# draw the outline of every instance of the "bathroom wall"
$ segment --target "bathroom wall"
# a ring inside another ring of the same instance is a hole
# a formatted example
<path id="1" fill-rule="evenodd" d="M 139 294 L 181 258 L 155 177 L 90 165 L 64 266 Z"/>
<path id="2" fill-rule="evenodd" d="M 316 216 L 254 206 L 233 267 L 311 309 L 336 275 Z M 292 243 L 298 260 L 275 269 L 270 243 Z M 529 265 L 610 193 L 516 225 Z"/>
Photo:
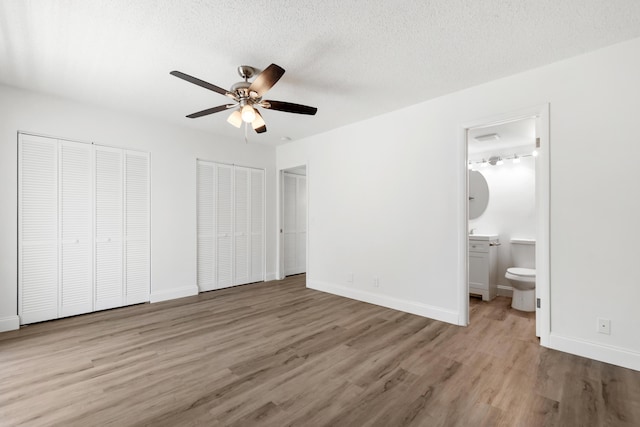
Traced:
<path id="1" fill-rule="evenodd" d="M 515 164 L 510 160 L 505 160 L 503 165 L 497 166 L 475 167 L 485 178 L 489 188 L 489 202 L 487 208 L 483 214 L 477 218 L 469 221 L 469 228 L 474 229 L 476 233 L 487 234 L 494 233 L 499 235 L 501 244 L 498 248 L 498 276 L 497 281 L 500 295 L 511 296 L 511 287 L 508 280 L 504 277 L 507 268 L 514 266 L 511 259 L 511 238 L 520 238 L 535 239 L 535 157 L 523 157 L 519 163 Z M 524 265 L 518 267 L 533 267 Z M 485 155 L 486 159 L 491 156 Z"/>

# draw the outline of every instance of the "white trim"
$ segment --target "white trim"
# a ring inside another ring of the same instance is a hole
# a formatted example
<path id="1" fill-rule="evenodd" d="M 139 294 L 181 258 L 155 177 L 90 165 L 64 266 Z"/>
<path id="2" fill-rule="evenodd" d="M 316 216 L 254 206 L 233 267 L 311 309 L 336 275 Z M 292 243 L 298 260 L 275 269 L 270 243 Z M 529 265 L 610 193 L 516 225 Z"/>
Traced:
<path id="1" fill-rule="evenodd" d="M 150 302 L 153 303 L 164 301 L 191 296 L 198 295 L 199 291 L 198 287 L 195 285 L 191 286 L 185 286 L 177 288 L 166 290 L 152 292 L 150 296 Z"/>
<path id="2" fill-rule="evenodd" d="M 501 285 L 497 285 L 497 295 L 500 296 L 512 297 L 513 293 L 513 289 L 511 286 Z"/>
<path id="3" fill-rule="evenodd" d="M 201 158 L 197 157 L 199 158 L 196 158 L 196 162 L 200 161 L 203 162 L 214 163 L 223 165 L 227 166 L 238 167 L 265 171 L 265 175 L 266 173 L 266 168 L 257 166 L 251 166 L 243 164 L 238 164 L 226 162 L 224 162 L 216 160 L 212 160 Z"/>
<path id="4" fill-rule="evenodd" d="M 18 134 L 20 134 L 38 137 L 42 137 L 61 141 L 74 142 L 86 144 L 95 144 L 95 142 L 91 141 L 72 139 L 64 137 L 55 136 L 47 134 L 37 133 L 36 132 L 24 131 L 18 130 Z"/>
<path id="5" fill-rule="evenodd" d="M 266 273 L 264 282 L 270 281 L 277 280 L 277 274 L 274 272 L 268 272 L 270 273 Z"/>
<path id="6" fill-rule="evenodd" d="M 537 309 L 536 316 L 536 335 L 540 337 L 541 346 L 549 346 L 549 339 L 551 319 L 550 300 L 550 206 L 549 129 L 549 103 L 531 107 L 462 124 L 458 126 L 458 135 L 461 157 L 464 161 L 459 163 L 459 169 L 461 178 L 458 190 L 462 196 L 459 201 L 460 225 L 458 235 L 459 249 L 458 254 L 460 261 L 458 268 L 458 292 L 459 324 L 467 325 L 469 320 L 468 279 L 468 176 L 468 159 L 467 130 L 473 128 L 481 128 L 515 121 L 527 118 L 536 117 L 536 135 L 540 140 L 541 147 L 537 150 L 539 154 L 536 161 L 536 295 L 541 301 L 541 308 Z"/>
<path id="7" fill-rule="evenodd" d="M 640 371 L 640 353 L 624 348 L 568 337 L 554 333 L 550 333 L 548 343 L 549 348 L 592 359 L 639 371 Z"/>
<path id="8" fill-rule="evenodd" d="M 325 282 L 316 281 L 307 279 L 307 288 L 325 292 L 344 297 L 401 311 L 457 325 L 459 316 L 457 312 L 429 305 L 416 302 L 373 293 L 357 289 L 350 288 Z"/>
<path id="9" fill-rule="evenodd" d="M 0 332 L 4 332 L 14 330 L 16 330 L 20 328 L 19 316 L 15 315 L 11 316 L 8 316 L 0 318 Z"/>

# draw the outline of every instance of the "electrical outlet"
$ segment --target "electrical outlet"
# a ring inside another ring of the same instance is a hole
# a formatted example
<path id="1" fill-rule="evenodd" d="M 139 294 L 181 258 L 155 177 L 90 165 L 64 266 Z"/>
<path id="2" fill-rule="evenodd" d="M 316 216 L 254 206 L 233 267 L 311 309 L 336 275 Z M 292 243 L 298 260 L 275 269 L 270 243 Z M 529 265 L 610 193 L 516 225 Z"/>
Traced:
<path id="1" fill-rule="evenodd" d="M 373 280 L 373 287 L 378 288 L 379 286 L 379 281 L 378 277 L 374 277 Z"/>
<path id="2" fill-rule="evenodd" d="M 347 282 L 349 283 L 353 283 L 354 281 L 354 275 L 352 272 L 347 275 Z"/>
<path id="3" fill-rule="evenodd" d="M 609 319 L 599 318 L 597 320 L 597 332 L 599 333 L 611 335 L 611 322 Z"/>

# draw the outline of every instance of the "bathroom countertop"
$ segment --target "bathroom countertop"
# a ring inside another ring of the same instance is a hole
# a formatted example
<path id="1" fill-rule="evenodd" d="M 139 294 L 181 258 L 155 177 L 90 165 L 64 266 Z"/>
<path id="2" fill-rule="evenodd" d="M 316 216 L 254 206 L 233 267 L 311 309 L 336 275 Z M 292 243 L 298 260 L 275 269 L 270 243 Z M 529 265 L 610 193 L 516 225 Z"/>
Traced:
<path id="1" fill-rule="evenodd" d="M 484 241 L 491 241 L 496 240 L 500 237 L 496 234 L 483 234 L 476 233 L 468 235 L 469 239 L 469 240 Z"/>

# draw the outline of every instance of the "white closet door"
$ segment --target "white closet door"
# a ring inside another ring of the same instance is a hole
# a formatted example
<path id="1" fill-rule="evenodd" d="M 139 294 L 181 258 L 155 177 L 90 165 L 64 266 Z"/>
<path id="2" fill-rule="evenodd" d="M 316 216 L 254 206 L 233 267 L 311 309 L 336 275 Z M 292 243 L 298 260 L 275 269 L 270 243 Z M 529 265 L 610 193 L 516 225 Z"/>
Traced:
<path id="1" fill-rule="evenodd" d="M 235 166 L 234 171 L 234 197 L 235 201 L 234 206 L 234 267 L 235 271 L 234 278 L 234 284 L 237 285 L 245 284 L 250 282 L 250 223 L 250 169 Z"/>
<path id="2" fill-rule="evenodd" d="M 210 163 L 199 161 L 197 163 L 197 281 L 200 292 L 212 290 L 216 288 L 215 277 L 215 211 L 214 206 L 215 170 L 215 166 Z"/>
<path id="3" fill-rule="evenodd" d="M 306 246 L 307 226 L 306 222 L 307 218 L 307 195 L 306 176 L 300 176 L 296 178 L 297 182 L 296 193 L 296 269 L 297 274 L 306 272 Z"/>
<path id="4" fill-rule="evenodd" d="M 250 188 L 251 193 L 250 197 L 251 215 L 251 229 L 250 231 L 251 235 L 250 246 L 251 250 L 250 257 L 250 282 L 264 281 L 264 170 L 254 170 L 250 173 L 251 180 Z"/>
<path id="5" fill-rule="evenodd" d="M 149 153 L 125 150 L 125 242 L 124 254 L 125 264 L 125 304 L 134 304 L 149 301 L 150 285 L 150 225 L 149 208 L 150 204 L 149 169 Z"/>
<path id="6" fill-rule="evenodd" d="M 57 318 L 58 314 L 58 238 L 57 141 L 52 139 L 20 134 L 18 157 L 19 167 L 18 186 L 19 190 L 18 213 L 18 245 L 19 315 L 21 324 L 25 324 Z"/>
<path id="7" fill-rule="evenodd" d="M 123 167 L 123 150 L 114 148 L 95 146 L 95 274 L 95 310 L 107 309 L 124 305 L 123 268 Z"/>
<path id="8" fill-rule="evenodd" d="M 92 145 L 63 141 L 59 141 L 59 195 L 60 271 L 60 307 L 59 316 L 64 317 L 93 311 L 93 259 L 92 242 L 93 228 L 92 219 L 93 215 L 92 174 Z"/>
<path id="9" fill-rule="evenodd" d="M 216 191 L 215 195 L 216 207 L 216 261 L 217 279 L 216 288 L 221 288 L 228 287 L 233 285 L 233 261 L 234 263 L 233 239 L 233 166 L 220 164 L 216 164 Z"/>

